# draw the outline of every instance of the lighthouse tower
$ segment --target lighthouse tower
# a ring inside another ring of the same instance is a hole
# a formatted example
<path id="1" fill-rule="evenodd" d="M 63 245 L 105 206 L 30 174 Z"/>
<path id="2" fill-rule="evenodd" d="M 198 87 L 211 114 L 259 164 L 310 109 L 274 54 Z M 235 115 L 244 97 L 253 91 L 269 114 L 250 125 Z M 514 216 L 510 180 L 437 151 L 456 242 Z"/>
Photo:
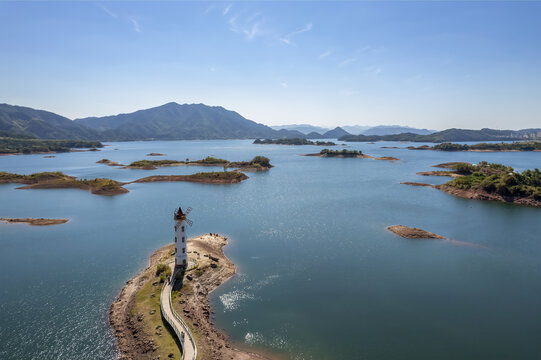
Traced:
<path id="1" fill-rule="evenodd" d="M 175 224 L 175 267 L 187 268 L 188 261 L 187 254 L 187 248 L 186 225 L 187 225 L 186 218 L 186 214 L 182 210 L 180 206 L 175 212 L 174 216 Z"/>

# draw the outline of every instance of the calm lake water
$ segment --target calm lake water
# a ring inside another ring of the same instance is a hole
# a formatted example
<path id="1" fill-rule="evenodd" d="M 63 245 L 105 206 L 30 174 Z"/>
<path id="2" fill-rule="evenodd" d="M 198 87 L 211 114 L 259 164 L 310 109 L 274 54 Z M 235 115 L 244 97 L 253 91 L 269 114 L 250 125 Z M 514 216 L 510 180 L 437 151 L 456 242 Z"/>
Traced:
<path id="1" fill-rule="evenodd" d="M 0 185 L 0 217 L 40 217 L 72 219 L 67 224 L 54 226 L 0 225 L 0 359 L 113 359 L 116 355 L 114 338 L 108 326 L 108 309 L 124 283 L 147 265 L 150 253 L 173 240 L 172 210 L 178 205 L 192 206 L 190 236 L 211 232 L 226 234 L 231 240 L 225 251 L 238 267 L 238 274 L 212 294 L 212 303 L 216 312 L 216 323 L 241 345 L 258 347 L 295 359 L 539 359 L 541 355 L 541 239 L 539 235 L 541 209 L 461 199 L 430 188 L 401 185 L 402 181 L 441 183 L 447 178 L 417 176 L 415 172 L 432 170 L 431 165 L 452 161 L 487 161 L 507 164 L 518 170 L 541 167 L 541 153 L 452 153 L 381 148 L 381 146 L 406 146 L 398 143 L 353 144 L 349 147 L 376 156 L 394 156 L 403 160 L 396 163 L 366 159 L 332 159 L 298 156 L 319 151 L 319 147 L 305 146 L 254 145 L 249 141 L 112 142 L 100 152 L 64 153 L 52 158 L 35 155 L 0 157 L 0 171 L 27 173 L 58 170 L 82 178 L 107 177 L 126 182 L 154 174 L 185 174 L 212 169 L 193 167 L 172 167 L 149 171 L 120 169 L 94 163 L 103 158 L 125 163 L 146 158 L 148 152 L 166 153 L 168 159 L 197 159 L 210 155 L 232 160 L 247 160 L 258 154 L 267 156 L 276 167 L 265 173 L 249 173 L 250 179 L 240 184 L 220 185 L 181 183 L 129 184 L 130 193 L 107 198 L 76 189 L 16 190 L 17 184 Z M 436 240 L 406 240 L 389 233 L 384 227 L 395 224 L 419 227 L 467 244 Z"/>

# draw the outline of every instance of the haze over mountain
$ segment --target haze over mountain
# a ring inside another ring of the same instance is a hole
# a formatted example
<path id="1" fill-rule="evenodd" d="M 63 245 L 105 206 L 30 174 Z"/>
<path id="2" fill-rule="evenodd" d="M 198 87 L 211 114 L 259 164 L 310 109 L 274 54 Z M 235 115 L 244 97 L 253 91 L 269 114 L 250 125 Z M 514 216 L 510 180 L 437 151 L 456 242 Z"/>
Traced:
<path id="1" fill-rule="evenodd" d="M 435 130 L 421 129 L 414 128 L 405 126 L 391 125 L 381 125 L 372 127 L 360 133 L 366 135 L 390 135 L 406 133 L 410 133 L 422 135 L 427 135 L 436 132 Z"/>
<path id="2" fill-rule="evenodd" d="M 376 126 L 364 125 L 346 125 L 339 127 L 352 135 L 366 134 L 364 135 L 386 135 L 406 133 L 407 132 L 426 135 L 435 132 L 435 130 L 420 129 L 406 126 L 392 125 L 380 125 Z M 313 136 L 317 136 L 316 133 L 322 135 L 332 129 L 328 128 L 308 124 L 293 124 L 287 125 L 270 126 L 276 130 L 284 129 L 291 130 L 295 130 L 307 135 Z"/>
<path id="3" fill-rule="evenodd" d="M 292 124 L 290 125 L 283 125 L 271 126 L 272 129 L 279 130 L 283 129 L 290 130 L 295 130 L 300 132 L 306 135 L 307 134 L 314 132 L 320 134 L 322 134 L 332 129 L 308 124 Z"/>

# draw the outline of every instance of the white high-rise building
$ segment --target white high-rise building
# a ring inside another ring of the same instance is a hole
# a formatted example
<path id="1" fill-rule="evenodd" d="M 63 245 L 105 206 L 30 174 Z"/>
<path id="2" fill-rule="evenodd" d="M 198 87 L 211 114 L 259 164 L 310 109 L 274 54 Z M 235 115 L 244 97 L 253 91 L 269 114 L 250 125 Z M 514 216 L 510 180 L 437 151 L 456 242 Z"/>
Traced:
<path id="1" fill-rule="evenodd" d="M 186 218 L 186 214 L 183 213 L 180 207 L 175 211 L 174 217 L 175 223 L 175 267 L 182 267 L 186 268 L 188 263 L 187 251 L 187 247 L 186 226 L 187 225 Z"/>

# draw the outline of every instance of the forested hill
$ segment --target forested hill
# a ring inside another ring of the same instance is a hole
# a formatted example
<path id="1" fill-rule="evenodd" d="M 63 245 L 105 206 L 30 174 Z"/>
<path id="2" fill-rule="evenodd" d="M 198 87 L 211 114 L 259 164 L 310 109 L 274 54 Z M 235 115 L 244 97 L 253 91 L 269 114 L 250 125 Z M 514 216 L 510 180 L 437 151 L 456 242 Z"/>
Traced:
<path id="1" fill-rule="evenodd" d="M 5 104 L 0 104 L 0 132 L 5 132 L 20 138 L 25 136 L 46 139 L 75 139 L 111 141 L 150 140 L 218 139 L 269 138 L 293 138 L 303 134 L 296 131 L 282 129 L 277 131 L 269 127 L 247 119 L 236 112 L 219 107 L 208 106 L 203 104 L 185 104 L 169 103 L 164 105 L 127 114 L 121 114 L 112 116 L 78 119 L 74 121 L 51 112 L 24 107 Z"/>
<path id="2" fill-rule="evenodd" d="M 277 131 L 269 127 L 247 119 L 236 112 L 227 110 L 222 107 L 199 104 L 179 104 L 172 102 L 164 105 L 131 113 L 112 116 L 76 119 L 76 123 L 100 132 L 103 140 L 115 141 L 138 140 L 151 140 L 214 139 L 270 138 L 287 136 L 287 130 L 281 130 L 282 135 Z"/>
<path id="3" fill-rule="evenodd" d="M 40 110 L 36 110 L 28 107 L 16 106 L 5 104 L 0 104 L 0 132 L 7 133 L 11 136 L 22 136 L 46 139 L 65 139 L 88 140 L 94 140 L 99 139 L 99 134 L 95 131 L 78 124 L 67 118 L 51 112 Z"/>
<path id="4" fill-rule="evenodd" d="M 507 141 L 523 139 L 541 139 L 541 129 L 509 130 L 497 130 L 484 128 L 480 130 L 473 130 L 457 129 L 453 128 L 426 135 L 422 135 L 410 133 L 406 133 L 394 135 L 385 135 L 381 136 L 375 135 L 348 135 L 340 137 L 339 140 L 343 141 L 358 142 L 389 141 L 433 142 L 455 142 L 478 141 Z"/>

